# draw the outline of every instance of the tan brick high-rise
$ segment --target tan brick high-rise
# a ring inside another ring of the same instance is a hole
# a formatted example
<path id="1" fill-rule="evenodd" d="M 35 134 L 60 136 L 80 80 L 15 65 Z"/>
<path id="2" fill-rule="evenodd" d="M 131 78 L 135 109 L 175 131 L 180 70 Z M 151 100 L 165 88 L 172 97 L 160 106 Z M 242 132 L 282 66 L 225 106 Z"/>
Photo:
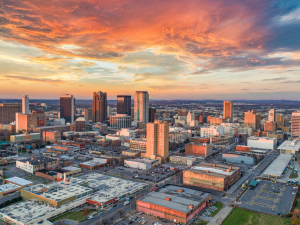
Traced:
<path id="1" fill-rule="evenodd" d="M 165 161 L 169 156 L 169 124 L 166 122 L 160 121 L 156 121 L 153 123 L 148 123 L 147 126 L 147 144 L 146 157 L 149 158 L 155 159 L 157 157 L 163 158 Z"/>
<path id="2" fill-rule="evenodd" d="M 251 127 L 255 129 L 260 130 L 261 128 L 261 114 L 256 112 L 257 111 L 252 111 L 248 110 L 250 111 L 245 112 L 244 119 L 244 127 Z"/>
<path id="3" fill-rule="evenodd" d="M 223 104 L 223 119 L 225 120 L 229 120 L 230 123 L 232 123 L 233 117 L 233 105 L 231 101 L 224 101 Z"/>

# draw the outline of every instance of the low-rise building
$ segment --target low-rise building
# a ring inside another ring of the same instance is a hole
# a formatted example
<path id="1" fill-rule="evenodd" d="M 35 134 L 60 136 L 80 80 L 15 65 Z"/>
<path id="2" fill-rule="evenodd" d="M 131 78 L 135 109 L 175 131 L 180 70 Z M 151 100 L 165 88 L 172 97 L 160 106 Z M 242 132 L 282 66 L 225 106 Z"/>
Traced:
<path id="1" fill-rule="evenodd" d="M 94 194 L 88 197 L 86 201 L 90 205 L 103 208 L 103 207 L 114 204 L 127 198 L 128 197 L 133 195 L 142 190 L 144 190 L 147 188 L 148 184 L 140 182 L 133 181 L 127 180 L 120 178 L 101 174 L 95 173 L 91 173 L 89 174 L 83 175 L 77 178 L 88 182 L 88 186 L 94 190 Z"/>
<path id="2" fill-rule="evenodd" d="M 225 191 L 231 186 L 241 177 L 240 168 L 231 166 L 224 164 L 204 163 L 197 166 L 192 167 L 183 171 L 183 184 L 205 188 L 220 191 Z"/>
<path id="3" fill-rule="evenodd" d="M 165 219 L 177 223 L 181 223 L 186 224 L 194 218 L 201 211 L 206 207 L 211 206 L 211 194 L 207 193 L 201 191 L 183 187 L 172 185 L 167 185 L 159 189 L 148 194 L 137 200 L 137 211 L 141 212 Z"/>
<path id="4" fill-rule="evenodd" d="M 184 165 L 191 166 L 196 162 L 196 158 L 195 157 L 181 156 L 170 156 L 169 158 L 169 162 L 175 164 L 179 164 Z"/>
<path id="5" fill-rule="evenodd" d="M 211 137 L 215 136 L 224 135 L 224 128 L 223 126 L 219 126 L 211 125 L 213 126 L 206 127 L 202 127 L 201 130 L 201 137 Z"/>
<path id="6" fill-rule="evenodd" d="M 10 135 L 10 142 L 12 143 L 14 143 L 29 142 L 42 140 L 41 139 L 40 133 L 33 133 L 27 134 L 29 133 L 26 133 L 22 134 Z"/>
<path id="7" fill-rule="evenodd" d="M 299 152 L 300 146 L 300 141 L 298 140 L 287 140 L 283 142 L 278 148 L 279 149 L 281 154 L 290 154 L 295 155 Z"/>
<path id="8" fill-rule="evenodd" d="M 214 148 L 221 148 L 230 149 L 234 147 L 236 143 L 235 138 L 235 137 L 228 135 L 223 135 L 215 137 L 210 137 L 210 142 Z"/>
<path id="9" fill-rule="evenodd" d="M 135 138 L 137 138 L 137 135 L 138 131 L 136 130 L 134 130 L 126 128 L 122 128 L 121 130 L 116 132 L 116 134 L 120 136 L 124 136 L 130 138 L 130 139 Z"/>
<path id="10" fill-rule="evenodd" d="M 73 184 L 68 182 L 59 182 L 53 183 L 47 185 L 39 184 L 28 187 L 21 190 L 21 194 L 22 198 L 26 200 L 33 199 L 46 204 L 51 205 L 55 207 L 60 207 L 65 204 L 70 203 L 75 200 L 80 199 L 92 194 L 93 190 L 90 188 L 78 185 Z"/>
<path id="11" fill-rule="evenodd" d="M 93 158 L 93 160 L 85 162 L 79 164 L 80 167 L 86 169 L 98 169 L 107 165 L 107 159 L 101 158 Z"/>
<path id="12" fill-rule="evenodd" d="M 61 139 L 61 133 L 58 131 L 45 131 L 43 134 L 43 141 L 46 142 L 54 143 Z"/>
<path id="13" fill-rule="evenodd" d="M 134 139 L 130 140 L 130 149 L 133 150 L 137 151 L 146 152 L 147 144 L 147 139 Z"/>
<path id="14" fill-rule="evenodd" d="M 122 155 L 130 157 L 136 158 L 141 156 L 141 152 L 140 151 L 128 150 L 124 150 L 123 152 L 122 150 Z"/>
<path id="15" fill-rule="evenodd" d="M 256 137 L 252 136 L 247 139 L 247 146 L 249 146 L 253 148 L 268 149 L 276 149 L 277 144 L 277 140 L 276 138 L 260 137 Z"/>
<path id="16" fill-rule="evenodd" d="M 185 155 L 190 155 L 202 157 L 206 158 L 212 154 L 212 146 L 211 144 L 201 143 L 190 143 L 185 145 Z"/>
<path id="17" fill-rule="evenodd" d="M 229 163 L 236 163 L 250 165 L 254 165 L 257 161 L 257 157 L 256 159 L 255 155 L 246 154 L 238 153 L 222 153 L 222 160 Z"/>
<path id="18" fill-rule="evenodd" d="M 34 174 L 34 172 L 43 169 L 55 169 L 59 164 L 59 160 L 55 158 L 40 156 L 36 157 L 34 157 L 22 160 L 17 160 L 16 163 L 16 167 L 21 169 L 27 172 Z"/>
<path id="19" fill-rule="evenodd" d="M 160 163 L 159 160 L 154 160 L 142 158 L 138 158 L 136 159 L 132 159 L 124 160 L 124 166 L 132 168 L 138 168 L 136 169 L 146 170 L 161 164 Z"/>

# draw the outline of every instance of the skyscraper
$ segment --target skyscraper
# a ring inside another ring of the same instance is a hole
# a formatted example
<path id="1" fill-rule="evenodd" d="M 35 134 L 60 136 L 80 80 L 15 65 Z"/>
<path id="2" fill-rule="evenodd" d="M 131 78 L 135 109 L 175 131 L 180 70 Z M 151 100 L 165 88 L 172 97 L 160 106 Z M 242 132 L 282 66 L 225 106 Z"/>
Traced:
<path id="1" fill-rule="evenodd" d="M 102 122 L 106 120 L 107 120 L 107 93 L 104 93 L 100 91 L 98 92 L 94 92 L 93 95 L 93 103 L 92 107 L 93 111 L 93 122 Z"/>
<path id="2" fill-rule="evenodd" d="M 84 111 L 84 118 L 85 118 L 87 122 L 92 121 L 93 121 L 93 113 L 92 108 L 85 108 Z"/>
<path id="3" fill-rule="evenodd" d="M 131 116 L 131 96 L 122 95 L 118 95 L 117 98 L 117 114 L 128 114 L 126 115 Z"/>
<path id="4" fill-rule="evenodd" d="M 147 91 L 136 91 L 134 98 L 134 121 L 142 122 L 144 123 L 148 123 L 149 119 L 149 95 Z"/>
<path id="5" fill-rule="evenodd" d="M 245 112 L 244 119 L 244 127 L 252 127 L 252 128 L 260 130 L 261 128 L 261 114 L 256 112 L 257 111 L 253 111 L 247 110 L 249 111 Z"/>
<path id="6" fill-rule="evenodd" d="M 15 121 L 16 119 L 16 113 L 18 113 L 22 111 L 22 104 L 18 103 L 1 103 L 0 106 L 0 124 L 8 124 Z"/>
<path id="7" fill-rule="evenodd" d="M 25 115 L 29 114 L 29 99 L 28 95 L 23 95 L 22 100 L 22 114 L 26 114 Z"/>
<path id="8" fill-rule="evenodd" d="M 149 108 L 149 121 L 147 122 L 154 122 L 156 119 L 156 109 L 154 108 Z"/>
<path id="9" fill-rule="evenodd" d="M 65 94 L 67 95 L 61 95 L 60 98 L 60 118 L 61 118 L 65 119 L 66 123 L 68 122 L 72 124 L 74 123 L 75 104 L 75 99 L 73 95 Z"/>
<path id="10" fill-rule="evenodd" d="M 224 101 L 223 104 L 223 119 L 225 120 L 229 120 L 230 123 L 232 123 L 233 117 L 233 105 L 231 101 Z"/>
<path id="11" fill-rule="evenodd" d="M 296 112 L 293 112 L 292 114 L 291 129 L 291 135 L 294 136 L 300 136 L 300 110 Z"/>
<path id="12" fill-rule="evenodd" d="M 271 109 L 269 110 L 268 121 L 275 122 L 275 112 L 276 114 L 275 109 Z"/>
<path id="13" fill-rule="evenodd" d="M 157 157 L 161 158 L 165 161 L 169 156 L 169 126 L 168 122 L 164 121 L 156 121 L 153 123 L 148 123 L 147 126 L 147 140 L 146 157 L 149 158 L 154 159 Z"/>

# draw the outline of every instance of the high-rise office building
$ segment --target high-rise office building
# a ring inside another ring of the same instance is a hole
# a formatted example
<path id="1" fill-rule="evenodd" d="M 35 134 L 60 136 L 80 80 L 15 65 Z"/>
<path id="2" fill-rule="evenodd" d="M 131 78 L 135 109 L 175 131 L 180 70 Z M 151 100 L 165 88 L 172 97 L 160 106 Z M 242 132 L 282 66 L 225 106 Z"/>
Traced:
<path id="1" fill-rule="evenodd" d="M 260 130 L 261 128 L 261 114 L 256 112 L 257 111 L 253 111 L 247 110 L 249 111 L 245 112 L 244 119 L 244 127 L 251 127 L 255 129 Z"/>
<path id="2" fill-rule="evenodd" d="M 1 103 L 0 106 L 0 124 L 8 124 L 14 122 L 16 119 L 16 113 L 18 113 L 22 111 L 22 104 L 20 103 Z"/>
<path id="3" fill-rule="evenodd" d="M 279 113 L 276 113 L 275 116 L 275 122 L 279 125 L 284 126 L 285 124 L 285 120 L 284 122 L 285 118 L 284 115 Z"/>
<path id="4" fill-rule="evenodd" d="M 224 101 L 223 104 L 223 119 L 227 121 L 228 119 L 230 123 L 232 123 L 233 117 L 233 105 L 231 101 Z"/>
<path id="5" fill-rule="evenodd" d="M 117 98 L 117 114 L 128 114 L 126 115 L 131 116 L 131 96 L 122 95 L 118 95 Z"/>
<path id="6" fill-rule="evenodd" d="M 74 123 L 75 104 L 75 99 L 73 95 L 65 94 L 67 95 L 61 95 L 60 98 L 60 118 L 66 119 L 65 120 L 67 124 L 68 122 L 72 124 Z"/>
<path id="7" fill-rule="evenodd" d="M 183 109 L 178 109 L 177 111 L 177 115 L 180 116 L 187 116 L 188 112 L 189 111 L 185 108 L 181 108 Z"/>
<path id="8" fill-rule="evenodd" d="M 166 160 L 169 156 L 169 126 L 168 122 L 164 121 L 156 121 L 153 123 L 148 123 L 147 126 L 147 146 L 146 155 L 144 155 L 148 158 L 154 159 L 157 157 L 162 158 L 160 159 Z"/>
<path id="9" fill-rule="evenodd" d="M 275 109 L 270 109 L 269 112 L 268 117 L 268 121 L 275 122 L 275 118 L 276 114 Z"/>
<path id="10" fill-rule="evenodd" d="M 156 109 L 154 108 L 149 108 L 149 121 L 147 122 L 154 122 L 156 119 Z"/>
<path id="11" fill-rule="evenodd" d="M 291 129 L 291 135 L 294 136 L 300 136 L 300 110 L 296 112 L 293 112 L 292 114 Z"/>
<path id="12" fill-rule="evenodd" d="M 84 118 L 85 118 L 87 122 L 92 121 L 93 121 L 93 113 L 92 108 L 85 108 L 84 111 Z"/>
<path id="13" fill-rule="evenodd" d="M 101 91 L 97 92 L 94 92 L 93 95 L 93 103 L 92 107 L 93 111 L 93 122 L 103 122 L 103 121 L 107 120 L 107 93 L 104 93 Z"/>
<path id="14" fill-rule="evenodd" d="M 25 115 L 29 114 L 29 99 L 28 95 L 23 95 L 22 100 L 22 114 L 26 114 Z"/>
<path id="15" fill-rule="evenodd" d="M 149 95 L 147 91 L 136 91 L 134 98 L 134 121 L 146 123 L 148 123 L 149 119 Z"/>

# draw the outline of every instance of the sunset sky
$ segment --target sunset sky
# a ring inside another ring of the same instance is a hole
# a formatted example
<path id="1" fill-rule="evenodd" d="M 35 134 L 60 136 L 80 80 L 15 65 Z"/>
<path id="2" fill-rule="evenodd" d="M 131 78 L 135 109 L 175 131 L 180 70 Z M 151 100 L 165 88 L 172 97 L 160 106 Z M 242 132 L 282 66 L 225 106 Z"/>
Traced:
<path id="1" fill-rule="evenodd" d="M 150 0 L 0 0 L 0 98 L 20 98 L 24 94 L 28 94 L 32 98 L 58 98 L 60 94 L 73 94 L 78 99 L 91 99 L 94 91 L 108 92 L 108 99 L 116 99 L 117 94 L 133 95 L 135 91 L 148 91 L 151 99 L 281 99 L 300 100 L 300 0 L 292 0 Z"/>

